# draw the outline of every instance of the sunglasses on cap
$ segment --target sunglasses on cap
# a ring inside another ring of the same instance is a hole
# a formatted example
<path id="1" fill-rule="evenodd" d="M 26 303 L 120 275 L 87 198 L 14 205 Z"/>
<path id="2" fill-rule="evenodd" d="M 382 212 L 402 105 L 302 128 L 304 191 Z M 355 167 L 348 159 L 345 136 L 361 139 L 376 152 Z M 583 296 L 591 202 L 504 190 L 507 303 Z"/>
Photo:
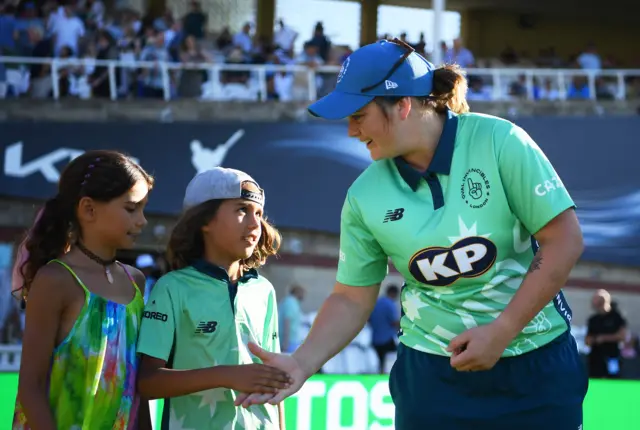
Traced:
<path id="1" fill-rule="evenodd" d="M 397 60 L 386 75 L 380 80 L 374 84 L 361 89 L 362 94 L 368 92 L 372 90 L 390 78 L 393 74 L 411 54 L 415 52 L 414 48 L 405 42 L 397 38 L 391 40 L 387 40 L 388 43 L 392 43 L 400 47 L 405 51 L 401 57 Z"/>

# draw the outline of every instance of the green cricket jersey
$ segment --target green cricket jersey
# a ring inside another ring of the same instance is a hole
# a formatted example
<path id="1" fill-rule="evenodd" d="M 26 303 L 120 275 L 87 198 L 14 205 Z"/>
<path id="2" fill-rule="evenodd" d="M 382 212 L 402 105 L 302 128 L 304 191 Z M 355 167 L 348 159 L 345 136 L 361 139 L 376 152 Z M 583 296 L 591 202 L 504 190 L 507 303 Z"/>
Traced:
<path id="1" fill-rule="evenodd" d="M 400 158 L 373 162 L 350 187 L 342 212 L 338 282 L 352 286 L 368 286 L 379 284 L 387 274 L 389 257 L 407 283 L 402 292 L 401 342 L 411 348 L 439 355 L 450 355 L 445 350 L 450 340 L 467 329 L 492 322 L 505 308 L 521 284 L 533 258 L 536 246 L 532 236 L 556 216 L 575 205 L 541 148 L 521 128 L 504 119 L 475 113 L 458 115 L 449 112 L 442 135 L 430 167 L 426 173 L 418 172 Z M 503 356 L 514 356 L 533 350 L 551 341 L 568 329 L 571 313 L 561 291 L 509 345 Z"/>
<path id="2" fill-rule="evenodd" d="M 193 266 L 169 273 L 158 280 L 153 288 L 143 315 L 138 344 L 138 353 L 167 361 L 167 367 L 174 369 L 196 369 L 222 365 L 237 365 L 261 361 L 248 350 L 247 344 L 251 340 L 270 352 L 280 352 L 275 291 L 270 282 L 252 270 L 245 274 L 237 283 L 237 287 L 231 283 L 225 271 L 201 260 Z M 237 393 L 227 388 L 218 388 L 165 400 L 161 430 L 279 430 L 278 406 L 266 405 L 252 406 L 247 409 L 233 406 Z"/>

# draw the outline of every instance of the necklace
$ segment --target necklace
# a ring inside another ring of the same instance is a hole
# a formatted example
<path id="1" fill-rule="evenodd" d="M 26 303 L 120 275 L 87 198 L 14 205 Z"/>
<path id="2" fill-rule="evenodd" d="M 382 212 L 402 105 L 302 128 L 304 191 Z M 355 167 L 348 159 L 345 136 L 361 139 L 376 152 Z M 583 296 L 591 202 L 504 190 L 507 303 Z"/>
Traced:
<path id="1" fill-rule="evenodd" d="M 78 241 L 76 244 L 79 250 L 89 258 L 104 267 L 106 278 L 111 285 L 113 282 L 113 277 L 110 270 L 109 266 L 116 262 L 116 259 L 114 258 L 107 260 L 101 258 L 89 250 Z"/>

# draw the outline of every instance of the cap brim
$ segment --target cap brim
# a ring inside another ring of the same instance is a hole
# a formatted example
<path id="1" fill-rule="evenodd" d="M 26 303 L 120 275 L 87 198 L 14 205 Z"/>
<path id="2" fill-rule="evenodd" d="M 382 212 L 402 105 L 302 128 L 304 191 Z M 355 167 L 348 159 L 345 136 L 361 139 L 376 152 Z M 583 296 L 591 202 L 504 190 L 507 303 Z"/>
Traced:
<path id="1" fill-rule="evenodd" d="M 333 91 L 326 96 L 320 99 L 308 107 L 308 111 L 315 116 L 330 120 L 337 120 L 345 118 L 353 114 L 357 111 L 362 108 L 373 100 L 375 96 L 371 96 L 356 94 L 351 94 L 335 91 Z"/>

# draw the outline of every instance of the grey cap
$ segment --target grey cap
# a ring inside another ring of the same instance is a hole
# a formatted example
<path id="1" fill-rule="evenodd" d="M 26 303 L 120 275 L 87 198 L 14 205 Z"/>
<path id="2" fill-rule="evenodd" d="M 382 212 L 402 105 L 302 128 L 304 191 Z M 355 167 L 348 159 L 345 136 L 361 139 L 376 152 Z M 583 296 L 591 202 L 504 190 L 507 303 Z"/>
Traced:
<path id="1" fill-rule="evenodd" d="M 263 205 L 265 200 L 263 191 L 254 179 L 247 174 L 238 170 L 220 167 L 215 168 L 199 173 L 191 180 L 186 189 L 183 204 L 184 208 L 187 209 L 201 204 L 207 201 L 217 199 L 233 199 L 240 198 L 250 200 Z M 243 183 L 248 181 L 255 184 L 259 188 L 259 193 L 253 192 L 242 187 Z"/>

